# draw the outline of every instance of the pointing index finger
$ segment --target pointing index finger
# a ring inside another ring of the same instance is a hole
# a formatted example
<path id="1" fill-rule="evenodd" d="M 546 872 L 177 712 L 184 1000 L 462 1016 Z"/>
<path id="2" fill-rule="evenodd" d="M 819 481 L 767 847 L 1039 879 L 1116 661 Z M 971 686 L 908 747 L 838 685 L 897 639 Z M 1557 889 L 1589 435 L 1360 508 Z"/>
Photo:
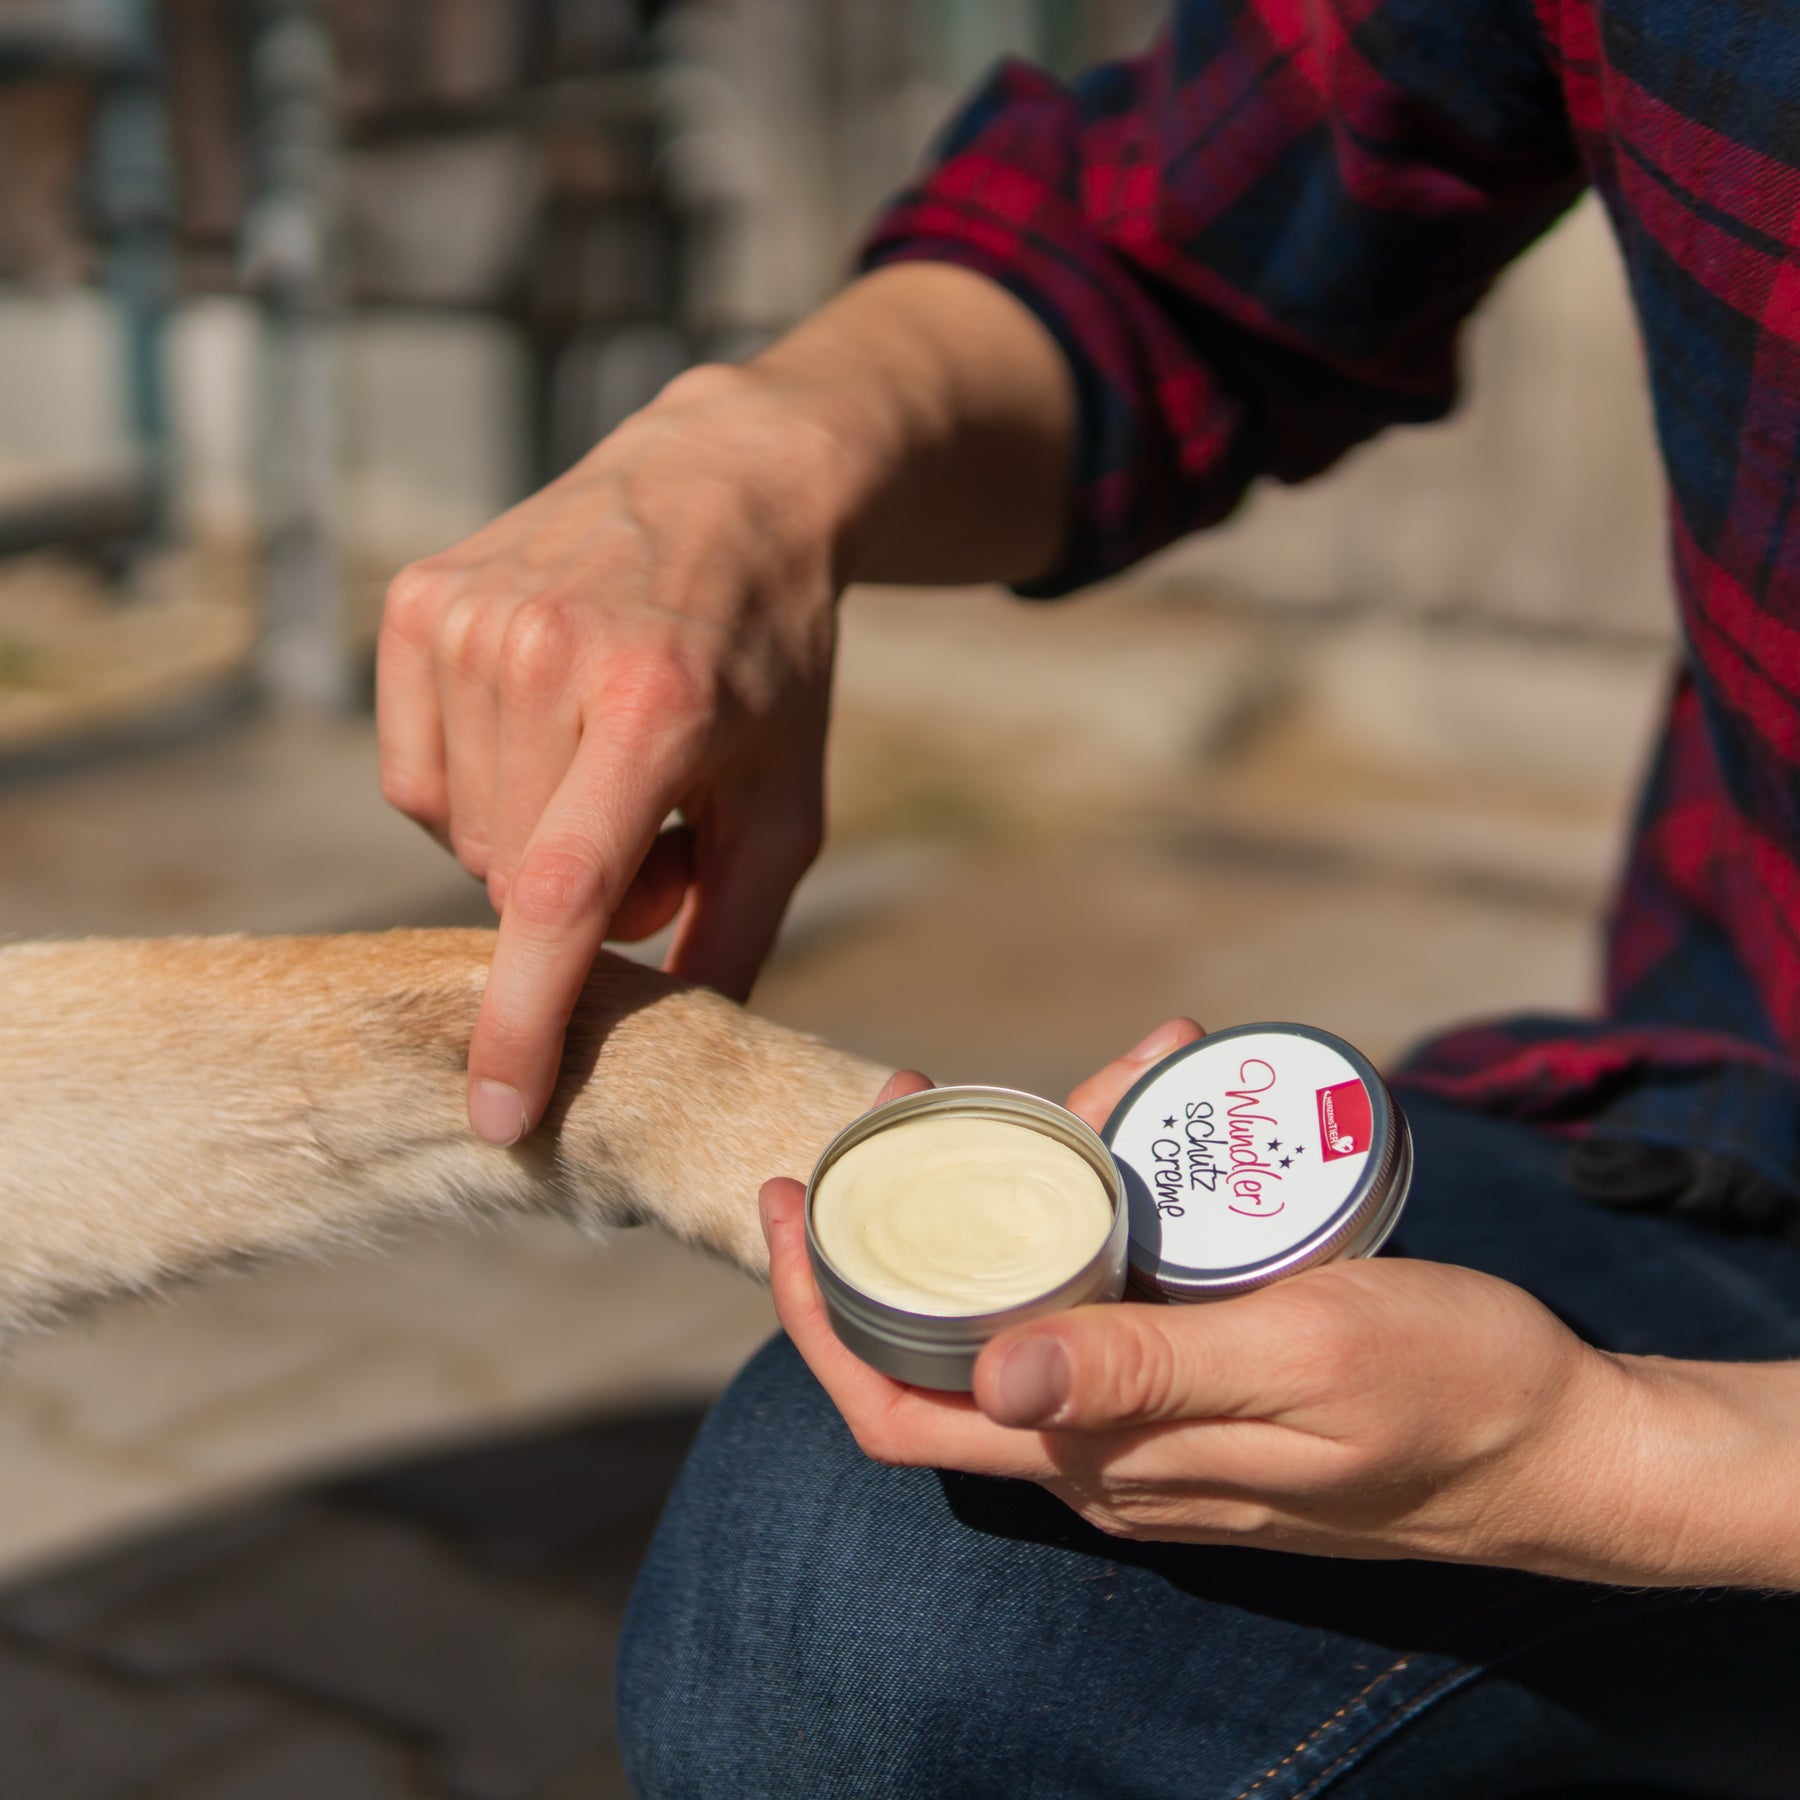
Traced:
<path id="1" fill-rule="evenodd" d="M 627 778 L 590 755 L 578 756 L 551 800 L 508 885 L 495 951 L 469 1052 L 469 1117 L 477 1135 L 500 1145 L 515 1143 L 541 1120 L 557 1076 L 564 1033 L 612 917 L 667 813 L 666 797 L 646 780 L 642 760 Z"/>

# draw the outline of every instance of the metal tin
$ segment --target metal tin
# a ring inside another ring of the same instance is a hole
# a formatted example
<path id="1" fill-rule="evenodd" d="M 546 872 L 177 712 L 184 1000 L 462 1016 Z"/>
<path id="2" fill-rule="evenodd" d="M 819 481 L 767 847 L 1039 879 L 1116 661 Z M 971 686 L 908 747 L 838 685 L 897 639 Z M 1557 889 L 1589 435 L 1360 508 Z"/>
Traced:
<path id="1" fill-rule="evenodd" d="M 976 1356 L 988 1340 L 1009 1327 L 1076 1305 L 1121 1299 L 1125 1285 L 1129 1218 L 1120 1171 L 1098 1135 L 1085 1122 L 1064 1108 L 1030 1094 L 1002 1088 L 966 1086 L 939 1088 L 894 1100 L 860 1117 L 836 1136 L 820 1157 L 807 1184 L 805 1214 L 807 1252 L 831 1323 L 840 1340 L 867 1364 L 916 1387 L 969 1392 Z M 821 1176 L 851 1147 L 884 1130 L 925 1115 L 993 1120 L 1028 1126 L 1075 1150 L 1099 1175 L 1113 1209 L 1113 1224 L 1096 1257 L 1059 1286 L 1029 1301 L 994 1312 L 970 1315 L 933 1315 L 910 1311 L 873 1297 L 854 1286 L 827 1259 L 814 1234 L 813 1203 Z"/>
<path id="2" fill-rule="evenodd" d="M 1326 1261 L 1375 1255 L 1392 1231 L 1410 1190 L 1413 1165 L 1411 1135 L 1404 1115 L 1371 1063 L 1349 1043 L 1316 1028 L 1290 1023 L 1246 1024 L 1209 1035 L 1158 1063 L 1123 1098 L 1101 1133 L 1123 1175 L 1130 1218 L 1129 1285 L 1141 1297 L 1191 1302 L 1241 1293 Z"/>

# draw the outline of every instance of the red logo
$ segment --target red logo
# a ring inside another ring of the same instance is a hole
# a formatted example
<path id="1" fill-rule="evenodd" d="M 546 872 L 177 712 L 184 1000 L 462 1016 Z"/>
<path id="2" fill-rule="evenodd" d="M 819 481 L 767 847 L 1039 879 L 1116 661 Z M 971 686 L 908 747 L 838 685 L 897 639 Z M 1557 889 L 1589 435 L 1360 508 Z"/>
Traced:
<path id="1" fill-rule="evenodd" d="M 1327 1161 L 1364 1153 L 1369 1149 L 1372 1133 L 1372 1112 L 1368 1095 L 1361 1081 L 1353 1080 L 1316 1090 L 1322 1156 Z"/>

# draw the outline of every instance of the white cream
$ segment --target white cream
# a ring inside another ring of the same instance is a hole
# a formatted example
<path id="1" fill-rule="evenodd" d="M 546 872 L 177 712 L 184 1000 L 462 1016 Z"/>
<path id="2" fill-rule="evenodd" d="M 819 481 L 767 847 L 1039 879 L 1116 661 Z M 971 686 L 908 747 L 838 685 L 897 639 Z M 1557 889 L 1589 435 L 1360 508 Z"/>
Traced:
<path id="1" fill-rule="evenodd" d="M 872 1298 L 915 1312 L 944 1316 L 976 1315 L 1020 1304 L 1055 1289 L 1089 1263 L 1102 1248 L 1112 1224 L 1112 1203 L 1098 1173 L 1079 1153 L 1041 1131 L 1002 1120 L 949 1116 L 907 1119 L 856 1143 L 835 1160 L 817 1182 L 813 1202 L 813 1233 L 828 1261 L 847 1281 Z"/>

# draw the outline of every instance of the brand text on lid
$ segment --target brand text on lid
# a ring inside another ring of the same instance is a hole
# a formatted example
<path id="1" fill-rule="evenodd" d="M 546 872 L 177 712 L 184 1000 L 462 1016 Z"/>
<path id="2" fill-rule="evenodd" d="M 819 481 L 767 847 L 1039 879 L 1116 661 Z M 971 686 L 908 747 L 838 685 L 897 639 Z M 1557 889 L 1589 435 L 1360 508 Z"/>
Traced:
<path id="1" fill-rule="evenodd" d="M 1184 1198 L 1198 1190 L 1216 1196 L 1223 1181 L 1231 1210 L 1248 1217 L 1268 1217 L 1280 1212 L 1286 1201 L 1265 1191 L 1267 1183 L 1280 1183 L 1283 1174 L 1264 1159 L 1256 1141 L 1256 1127 L 1276 1125 L 1274 1115 L 1261 1109 L 1277 1080 L 1277 1071 L 1265 1059 L 1251 1058 L 1239 1065 L 1238 1087 L 1226 1091 L 1225 1128 L 1222 1133 L 1214 1101 L 1191 1100 L 1184 1105 L 1181 1136 L 1167 1132 L 1150 1144 L 1158 1212 L 1167 1217 L 1185 1216 Z M 1172 1115 L 1164 1124 L 1172 1128 L 1177 1122 Z"/>

